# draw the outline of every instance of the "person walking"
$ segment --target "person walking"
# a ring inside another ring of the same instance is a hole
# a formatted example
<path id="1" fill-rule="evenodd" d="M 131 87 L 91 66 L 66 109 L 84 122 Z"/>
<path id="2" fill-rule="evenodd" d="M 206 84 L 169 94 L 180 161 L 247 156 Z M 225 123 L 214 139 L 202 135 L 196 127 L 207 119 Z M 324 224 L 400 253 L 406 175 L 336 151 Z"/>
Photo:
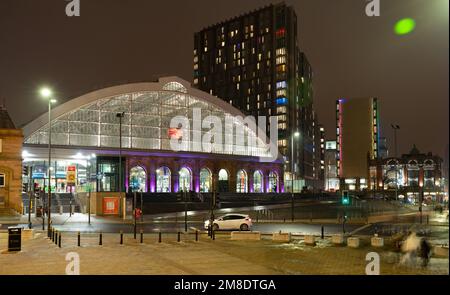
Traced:
<path id="1" fill-rule="evenodd" d="M 431 246 L 429 242 L 428 242 L 426 238 L 422 238 L 420 244 L 420 256 L 422 260 L 422 267 L 426 267 L 429 263 L 431 251 Z"/>

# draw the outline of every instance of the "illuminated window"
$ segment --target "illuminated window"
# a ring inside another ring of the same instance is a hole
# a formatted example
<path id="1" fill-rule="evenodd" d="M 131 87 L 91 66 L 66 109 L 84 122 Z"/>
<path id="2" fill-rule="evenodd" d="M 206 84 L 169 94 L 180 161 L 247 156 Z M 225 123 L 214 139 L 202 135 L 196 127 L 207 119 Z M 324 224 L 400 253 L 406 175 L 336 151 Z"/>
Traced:
<path id="1" fill-rule="evenodd" d="M 281 98 L 276 99 L 276 104 L 279 105 L 286 105 L 288 102 L 287 98 L 283 97 Z"/>
<path id="2" fill-rule="evenodd" d="M 281 107 L 277 107 L 277 114 L 286 114 L 286 106 L 279 106 Z"/>
<path id="3" fill-rule="evenodd" d="M 278 123 L 278 129 L 281 130 L 286 130 L 287 124 L 285 123 Z"/>
<path id="4" fill-rule="evenodd" d="M 276 92 L 277 97 L 287 96 L 286 95 L 286 89 L 278 89 Z"/>
<path id="5" fill-rule="evenodd" d="M 286 121 L 287 117 L 284 113 L 283 115 L 278 115 L 278 120 L 281 121 Z"/>
<path id="6" fill-rule="evenodd" d="M 286 70 L 286 65 L 282 64 L 284 65 L 278 65 L 277 68 L 277 72 L 285 72 Z"/>
<path id="7" fill-rule="evenodd" d="M 286 88 L 287 86 L 287 85 L 286 81 L 280 81 L 279 83 L 278 81 L 276 85 L 278 90 L 279 89 Z"/>
<path id="8" fill-rule="evenodd" d="M 282 55 L 286 55 L 286 48 L 279 48 L 277 49 L 276 50 L 276 54 L 277 56 Z"/>

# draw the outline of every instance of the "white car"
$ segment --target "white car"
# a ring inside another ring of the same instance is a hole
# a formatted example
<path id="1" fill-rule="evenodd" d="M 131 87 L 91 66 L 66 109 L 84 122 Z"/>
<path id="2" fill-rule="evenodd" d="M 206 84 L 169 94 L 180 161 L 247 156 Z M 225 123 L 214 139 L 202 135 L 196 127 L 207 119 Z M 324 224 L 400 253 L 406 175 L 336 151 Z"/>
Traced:
<path id="1" fill-rule="evenodd" d="M 217 218 L 213 222 L 213 228 L 216 232 L 216 230 L 239 230 L 246 231 L 251 229 L 252 225 L 252 221 L 249 215 L 237 214 L 227 214 Z M 207 220 L 204 224 L 204 229 L 208 229 L 211 220 Z"/>

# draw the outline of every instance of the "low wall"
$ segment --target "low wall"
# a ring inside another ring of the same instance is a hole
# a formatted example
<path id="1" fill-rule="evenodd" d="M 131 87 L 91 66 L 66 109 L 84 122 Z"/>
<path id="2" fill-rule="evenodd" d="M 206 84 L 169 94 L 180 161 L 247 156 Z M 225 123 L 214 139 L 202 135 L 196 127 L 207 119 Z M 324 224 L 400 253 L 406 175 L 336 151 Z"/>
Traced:
<path id="1" fill-rule="evenodd" d="M 234 231 L 232 232 L 231 233 L 231 240 L 261 240 L 261 234 L 260 232 L 246 231 Z"/>

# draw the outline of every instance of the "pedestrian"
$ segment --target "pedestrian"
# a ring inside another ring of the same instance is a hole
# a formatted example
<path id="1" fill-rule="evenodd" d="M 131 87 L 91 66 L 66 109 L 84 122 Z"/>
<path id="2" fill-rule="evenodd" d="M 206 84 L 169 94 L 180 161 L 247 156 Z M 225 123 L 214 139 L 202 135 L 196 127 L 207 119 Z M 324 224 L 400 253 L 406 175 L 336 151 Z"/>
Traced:
<path id="1" fill-rule="evenodd" d="M 420 244 L 420 252 L 419 254 L 422 260 L 422 267 L 426 267 L 428 265 L 430 258 L 431 250 L 431 246 L 429 243 L 426 238 L 422 238 Z"/>

